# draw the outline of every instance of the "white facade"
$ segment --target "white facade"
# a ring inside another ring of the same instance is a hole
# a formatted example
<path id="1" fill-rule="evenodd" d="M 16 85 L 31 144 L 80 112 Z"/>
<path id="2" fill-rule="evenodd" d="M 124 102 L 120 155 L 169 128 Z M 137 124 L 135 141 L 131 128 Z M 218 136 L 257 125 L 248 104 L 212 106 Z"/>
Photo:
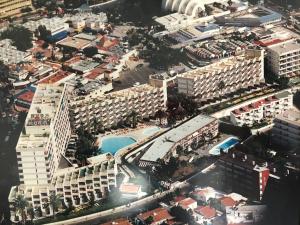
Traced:
<path id="1" fill-rule="evenodd" d="M 86 127 L 91 126 L 94 121 L 100 122 L 103 127 L 108 127 L 116 126 L 121 121 L 125 121 L 127 116 L 134 110 L 141 118 L 146 118 L 150 116 L 154 116 L 157 111 L 165 108 L 167 98 L 166 87 L 154 87 L 147 84 L 142 85 L 122 90 L 106 94 L 102 96 L 97 96 L 97 98 L 92 98 L 92 96 L 74 96 L 71 101 L 72 121 L 75 129 L 81 126 L 81 124 Z"/>
<path id="2" fill-rule="evenodd" d="M 16 64 L 21 62 L 30 61 L 32 57 L 30 53 L 17 50 L 15 46 L 13 46 L 10 39 L 5 39 L 0 41 L 0 61 L 7 65 L 12 64 Z"/>
<path id="3" fill-rule="evenodd" d="M 9 196 L 9 201 L 11 209 L 11 218 L 14 222 L 16 215 L 21 219 L 20 215 L 15 210 L 14 205 L 13 207 L 14 199 L 19 195 L 23 195 L 34 209 L 41 209 L 42 215 L 39 216 L 49 216 L 51 213 L 49 209 L 47 211 L 47 204 L 49 201 L 49 197 L 51 193 L 60 196 L 60 199 L 67 205 L 71 204 L 74 206 L 78 206 L 82 204 L 86 204 L 90 199 L 99 200 L 106 196 L 111 188 L 116 187 L 116 175 L 118 171 L 114 158 L 111 156 L 97 161 L 93 160 L 93 164 L 79 168 L 72 167 L 56 171 L 50 185 L 29 186 L 25 185 L 15 186 L 11 189 Z"/>
<path id="4" fill-rule="evenodd" d="M 293 107 L 293 94 L 287 91 L 285 91 L 269 97 L 250 104 L 235 110 L 230 113 L 230 118 L 232 123 L 236 125 L 241 126 L 246 125 L 251 127 L 255 124 L 258 124 L 264 121 L 269 122 L 273 120 L 275 116 L 280 114 Z"/>
<path id="5" fill-rule="evenodd" d="M 194 97 L 198 102 L 221 97 L 227 94 L 232 93 L 243 88 L 247 88 L 264 83 L 264 64 L 263 59 L 264 55 L 262 50 L 246 50 L 243 54 L 218 61 L 207 66 L 203 67 L 181 74 L 177 76 L 178 82 L 178 92 Z M 224 83 L 224 88 L 220 89 L 220 83 Z"/>
<path id="6" fill-rule="evenodd" d="M 65 23 L 65 20 L 61 18 L 57 17 L 52 17 L 54 18 L 43 18 L 39 20 L 35 21 L 29 21 L 23 24 L 23 26 L 29 29 L 30 31 L 35 32 L 38 28 L 40 25 L 45 26 L 47 30 L 51 31 L 51 35 L 54 35 L 59 33 L 63 31 L 68 31 L 69 27 L 68 23 Z"/>
<path id="7" fill-rule="evenodd" d="M 29 111 L 26 119 L 24 128 L 19 138 L 16 148 L 19 174 L 21 184 L 30 185 L 44 185 L 49 184 L 58 166 L 60 160 L 68 143 L 71 133 L 71 129 L 69 120 L 68 103 L 68 98 L 65 87 L 60 87 L 52 85 L 44 85 L 40 84 L 37 88 Z"/>
<path id="8" fill-rule="evenodd" d="M 291 77 L 300 76 L 300 44 L 299 40 L 295 40 L 293 39 L 287 41 L 272 45 L 266 48 L 267 54 L 267 60 L 269 69 L 277 76 L 282 77 Z"/>
<path id="9" fill-rule="evenodd" d="M 162 3 L 162 8 L 165 10 L 171 11 L 175 11 L 184 14 L 189 15 L 195 17 L 197 17 L 201 11 L 205 11 L 205 5 L 212 4 L 215 2 L 216 2 L 226 5 L 224 6 L 228 6 L 228 1 L 224 0 L 200 0 L 202 1 L 196 0 L 163 0 Z M 234 5 L 234 3 L 238 3 L 241 1 L 232 1 Z"/>
<path id="10" fill-rule="evenodd" d="M 274 142 L 281 145 L 281 146 L 285 146 L 291 149 L 295 148 L 300 146 L 300 112 L 297 110 L 289 110 L 277 116 L 274 120 L 274 126 L 272 129 L 272 138 L 273 142 Z"/>

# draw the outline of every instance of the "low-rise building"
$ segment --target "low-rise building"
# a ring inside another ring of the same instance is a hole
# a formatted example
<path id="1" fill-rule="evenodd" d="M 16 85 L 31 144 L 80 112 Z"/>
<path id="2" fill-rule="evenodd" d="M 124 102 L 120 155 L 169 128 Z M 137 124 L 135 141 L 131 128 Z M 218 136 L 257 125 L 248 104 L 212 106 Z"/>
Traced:
<path id="1" fill-rule="evenodd" d="M 52 17 L 54 18 L 43 18 L 37 21 L 31 20 L 23 24 L 23 26 L 27 28 L 31 31 L 35 33 L 39 26 L 45 26 L 45 27 L 50 33 L 49 37 L 46 38 L 48 38 L 55 41 L 60 40 L 66 37 L 69 29 L 69 24 L 65 22 L 65 20 L 61 18 L 57 17 Z"/>
<path id="2" fill-rule="evenodd" d="M 156 208 L 156 209 L 142 213 L 137 216 L 137 219 L 143 223 L 150 217 L 152 217 L 152 221 L 148 224 L 152 225 L 156 225 L 164 223 L 162 222 L 167 222 L 173 219 L 173 216 L 170 215 L 167 209 L 163 208 Z"/>
<path id="3" fill-rule="evenodd" d="M 266 48 L 267 54 L 267 63 L 268 67 L 276 76 L 281 77 L 299 77 L 300 75 L 300 44 L 299 40 L 293 39 L 285 41 L 284 41 L 277 44 L 274 44 Z"/>
<path id="4" fill-rule="evenodd" d="M 188 210 L 192 210 L 192 211 L 197 208 L 197 201 L 189 197 L 184 199 L 183 199 L 178 202 L 177 201 L 178 206 L 179 206 L 188 211 Z"/>
<path id="5" fill-rule="evenodd" d="M 217 136 L 218 132 L 218 120 L 212 117 L 204 115 L 198 115 L 178 127 L 171 130 L 155 139 L 147 148 L 146 146 L 145 152 L 141 158 L 140 157 L 139 166 L 144 167 L 155 165 L 157 165 L 159 159 L 167 161 L 172 156 L 177 155 L 177 146 L 181 146 L 182 149 L 192 149 L 193 145 L 197 146 L 197 143 L 202 140 L 206 137 L 211 138 Z"/>
<path id="6" fill-rule="evenodd" d="M 0 41 L 0 59 L 3 63 L 7 65 L 12 64 L 16 64 L 22 62 L 30 61 L 32 59 L 32 55 L 28 52 L 25 52 L 17 50 L 15 46 L 12 45 L 12 41 L 9 39 L 5 39 Z"/>
<path id="7" fill-rule="evenodd" d="M 141 185 L 137 185 L 132 183 L 122 183 L 120 186 L 119 191 L 121 192 L 122 196 L 129 197 L 140 197 L 142 193 L 141 189 Z"/>
<path id="8" fill-rule="evenodd" d="M 200 206 L 195 209 L 195 220 L 200 223 L 203 224 L 205 223 L 203 222 L 210 223 L 211 223 L 213 219 L 217 216 L 217 212 L 216 209 L 209 206 Z"/>
<path id="9" fill-rule="evenodd" d="M 275 117 L 274 121 L 274 125 L 272 129 L 272 142 L 273 142 L 280 145 L 280 146 L 284 146 L 286 148 L 292 149 L 296 148 L 300 146 L 300 113 L 299 111 L 295 109 L 294 110 L 290 109 L 292 110 L 288 110 L 281 114 Z"/>
<path id="10" fill-rule="evenodd" d="M 247 126 L 251 127 L 256 124 L 259 124 L 265 121 L 268 122 L 272 122 L 275 117 L 280 114 L 293 107 L 293 94 L 288 91 L 284 91 L 279 93 L 258 101 L 234 110 L 230 114 L 230 118 L 232 123 L 239 126 L 247 125 Z"/>
<path id="11" fill-rule="evenodd" d="M 104 223 L 101 224 L 103 225 L 132 225 L 132 224 L 128 219 L 124 218 L 119 218 L 121 219 L 118 219 Z"/>
<path id="12" fill-rule="evenodd" d="M 200 68 L 186 72 L 177 76 L 178 82 L 178 91 L 194 98 L 199 102 L 222 97 L 226 95 L 242 89 L 254 87 L 265 82 L 263 73 L 264 71 L 263 50 L 250 49 L 244 51 L 241 55 L 230 57 Z"/>

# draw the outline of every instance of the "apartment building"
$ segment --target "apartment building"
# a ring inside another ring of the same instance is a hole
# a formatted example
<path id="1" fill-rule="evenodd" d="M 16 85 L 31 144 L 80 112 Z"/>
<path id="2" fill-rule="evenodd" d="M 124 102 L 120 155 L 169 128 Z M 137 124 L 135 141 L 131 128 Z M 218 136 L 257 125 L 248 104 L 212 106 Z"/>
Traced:
<path id="1" fill-rule="evenodd" d="M 287 90 L 282 92 L 278 93 L 252 103 L 242 107 L 234 110 L 230 112 L 230 119 L 233 124 L 239 126 L 247 125 L 247 126 L 251 127 L 256 124 L 258 124 L 264 121 L 268 122 L 272 122 L 273 119 L 278 115 L 293 107 L 293 94 Z"/>
<path id="2" fill-rule="evenodd" d="M 235 192 L 240 194 L 250 199 L 255 200 L 261 200 L 269 178 L 270 172 L 267 163 L 254 157 L 251 155 L 247 155 L 241 152 L 236 151 L 222 156 L 218 162 L 218 166 L 222 172 L 222 182 L 224 190 L 223 191 Z"/>
<path id="3" fill-rule="evenodd" d="M 17 15 L 21 13 L 21 9 L 27 8 L 28 7 L 32 7 L 32 1 L 30 0 L 0 0 L 0 18 L 12 17 Z"/>
<path id="4" fill-rule="evenodd" d="M 272 140 L 273 142 L 290 149 L 299 148 L 300 144 L 300 113 L 298 110 L 294 109 L 290 109 L 279 115 L 274 119 L 274 126 L 272 129 Z"/>
<path id="5" fill-rule="evenodd" d="M 293 77 L 300 76 L 300 44 L 299 40 L 292 39 L 287 41 L 272 45 L 266 48 L 267 54 L 267 61 L 268 67 L 276 76 L 281 77 Z"/>
<path id="6" fill-rule="evenodd" d="M 184 150 L 193 150 L 193 145 L 197 146 L 199 141 L 208 140 L 218 135 L 218 119 L 204 115 L 199 115 L 186 122 L 178 127 L 171 130 L 155 139 L 150 145 L 145 148 L 145 152 L 140 159 L 139 164 L 140 167 L 146 167 L 156 165 L 158 164 L 158 160 L 163 160 L 167 161 L 172 156 L 177 156 L 177 147 L 180 146 Z"/>
<path id="7" fill-rule="evenodd" d="M 263 50 L 249 49 L 243 52 L 242 54 L 224 59 L 206 66 L 181 74 L 177 76 L 178 82 L 178 91 L 187 95 L 195 98 L 195 100 L 199 102 L 221 97 L 242 89 L 254 87 L 265 82 L 264 77 L 264 68 L 263 57 L 264 53 Z"/>
<path id="8" fill-rule="evenodd" d="M 107 155 L 104 157 L 100 157 L 96 156 L 97 159 L 90 165 L 79 168 L 71 167 L 57 170 L 50 184 L 48 185 L 31 186 L 23 185 L 12 187 L 9 196 L 9 200 L 11 212 L 11 218 L 14 222 L 16 215 L 20 220 L 20 215 L 16 211 L 14 204 L 14 199 L 19 195 L 23 195 L 32 207 L 36 209 L 36 211 L 40 211 L 40 216 L 49 216 L 51 213 L 48 206 L 49 196 L 52 194 L 58 195 L 63 202 L 68 205 L 71 204 L 74 206 L 78 206 L 82 204 L 86 204 L 90 199 L 99 200 L 106 196 L 110 189 L 116 186 L 117 165 L 113 157 Z"/>
<path id="9" fill-rule="evenodd" d="M 100 123 L 104 128 L 108 128 L 114 126 L 123 121 L 125 121 L 129 114 L 134 111 L 137 113 L 140 118 L 147 118 L 155 115 L 156 112 L 165 108 L 167 98 L 166 87 L 157 87 L 146 84 L 141 85 L 105 94 L 102 96 L 98 95 L 94 97 L 90 95 L 84 96 L 73 95 L 70 105 L 72 122 L 75 129 L 79 128 L 81 126 L 92 129 L 95 122 Z"/>
<path id="10" fill-rule="evenodd" d="M 30 185 L 44 185 L 49 184 L 58 166 L 60 160 L 68 143 L 71 133 L 71 128 L 69 120 L 68 103 L 68 98 L 65 86 L 61 87 L 52 85 L 48 85 L 38 84 L 34 97 L 25 122 L 25 125 L 17 143 L 16 149 L 20 182 L 21 184 Z"/>

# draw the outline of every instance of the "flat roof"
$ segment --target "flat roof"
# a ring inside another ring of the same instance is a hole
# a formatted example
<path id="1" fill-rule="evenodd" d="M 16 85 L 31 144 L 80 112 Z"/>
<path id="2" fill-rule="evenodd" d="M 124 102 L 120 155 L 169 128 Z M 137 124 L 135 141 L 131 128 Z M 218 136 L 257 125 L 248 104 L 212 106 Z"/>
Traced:
<path id="1" fill-rule="evenodd" d="M 68 37 L 56 43 L 59 45 L 71 48 L 77 49 L 79 49 L 77 50 L 82 49 L 88 46 L 91 42 L 92 41 L 84 39 L 73 37 Z"/>
<path id="2" fill-rule="evenodd" d="M 163 158 L 175 144 L 187 136 L 192 134 L 203 127 L 204 127 L 209 124 L 216 120 L 216 118 L 204 115 L 198 115 L 180 126 L 169 131 L 163 135 L 159 136 L 153 143 L 143 156 L 142 155 L 141 160 L 148 161 L 153 161 L 153 162 L 157 161 L 157 159 Z"/>
<path id="3" fill-rule="evenodd" d="M 268 45 L 268 50 L 269 49 L 275 52 L 280 55 L 281 54 L 287 53 L 293 51 L 299 51 L 300 49 L 300 44 L 297 40 L 293 39 L 294 40 L 290 40 L 276 44 L 269 46 Z"/>
<path id="4" fill-rule="evenodd" d="M 280 120 L 281 120 L 294 124 L 298 126 L 300 126 L 300 111 L 299 111 L 295 109 L 291 109 L 286 111 L 282 114 L 277 116 L 276 118 Z"/>

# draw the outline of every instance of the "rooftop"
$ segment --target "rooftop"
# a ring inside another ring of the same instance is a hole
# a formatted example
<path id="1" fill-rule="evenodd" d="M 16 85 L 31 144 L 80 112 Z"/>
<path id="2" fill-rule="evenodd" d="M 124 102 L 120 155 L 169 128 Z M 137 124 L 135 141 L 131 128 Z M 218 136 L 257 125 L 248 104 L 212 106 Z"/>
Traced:
<path id="1" fill-rule="evenodd" d="M 205 219 L 209 219 L 214 218 L 217 214 L 216 209 L 212 208 L 209 206 L 199 206 L 199 207 L 195 209 L 195 213 L 196 212 L 202 215 Z"/>
<path id="2" fill-rule="evenodd" d="M 298 110 L 294 109 L 291 109 L 286 111 L 282 114 L 277 116 L 276 118 L 283 121 L 294 124 L 298 126 L 300 126 L 300 112 Z"/>
<path id="3" fill-rule="evenodd" d="M 63 46 L 79 50 L 83 49 L 89 46 L 91 42 L 90 40 L 73 37 L 68 37 L 64 39 L 58 42 L 57 41 L 57 45 Z"/>
<path id="4" fill-rule="evenodd" d="M 232 207 L 236 205 L 236 202 L 230 197 L 222 197 L 221 199 L 220 197 L 220 202 L 223 206 L 228 207 Z"/>
<path id="5" fill-rule="evenodd" d="M 121 184 L 119 189 L 121 193 L 128 194 L 138 194 L 141 190 L 141 185 L 137 185 L 132 183 L 123 183 Z"/>
<path id="6" fill-rule="evenodd" d="M 300 50 L 300 44 L 299 40 L 291 39 L 293 40 L 289 40 L 275 44 L 271 45 L 266 48 L 272 51 L 275 52 L 280 55 L 283 54 L 291 52 L 298 51 Z"/>
<path id="7" fill-rule="evenodd" d="M 198 68 L 194 70 L 189 71 L 182 74 L 178 75 L 178 77 L 191 78 L 193 78 L 210 74 L 221 73 L 225 70 L 231 67 L 237 67 L 239 62 L 240 63 L 247 63 L 248 60 L 260 60 L 262 56 L 263 51 L 259 50 L 247 50 L 242 53 L 242 54 L 223 59 L 203 67 Z"/>
<path id="8" fill-rule="evenodd" d="M 175 144 L 184 138 L 194 133 L 198 130 L 204 127 L 213 122 L 217 119 L 204 115 L 199 115 L 195 117 L 176 128 L 173 129 L 155 139 L 153 143 L 150 147 L 142 157 L 141 160 L 148 161 L 157 161 L 157 159 L 163 158 Z"/>
<path id="9" fill-rule="evenodd" d="M 101 224 L 104 225 L 132 225 L 128 219 L 124 218 L 119 218 L 121 219 L 117 219 L 109 222 L 103 223 Z"/>
<path id="10" fill-rule="evenodd" d="M 169 214 L 169 213 L 167 209 L 161 208 L 156 208 L 156 209 L 142 213 L 137 216 L 138 218 L 144 221 L 145 220 L 149 217 L 152 216 L 153 218 L 153 222 L 150 224 L 157 224 L 161 222 L 166 220 L 170 220 L 174 218 Z"/>

